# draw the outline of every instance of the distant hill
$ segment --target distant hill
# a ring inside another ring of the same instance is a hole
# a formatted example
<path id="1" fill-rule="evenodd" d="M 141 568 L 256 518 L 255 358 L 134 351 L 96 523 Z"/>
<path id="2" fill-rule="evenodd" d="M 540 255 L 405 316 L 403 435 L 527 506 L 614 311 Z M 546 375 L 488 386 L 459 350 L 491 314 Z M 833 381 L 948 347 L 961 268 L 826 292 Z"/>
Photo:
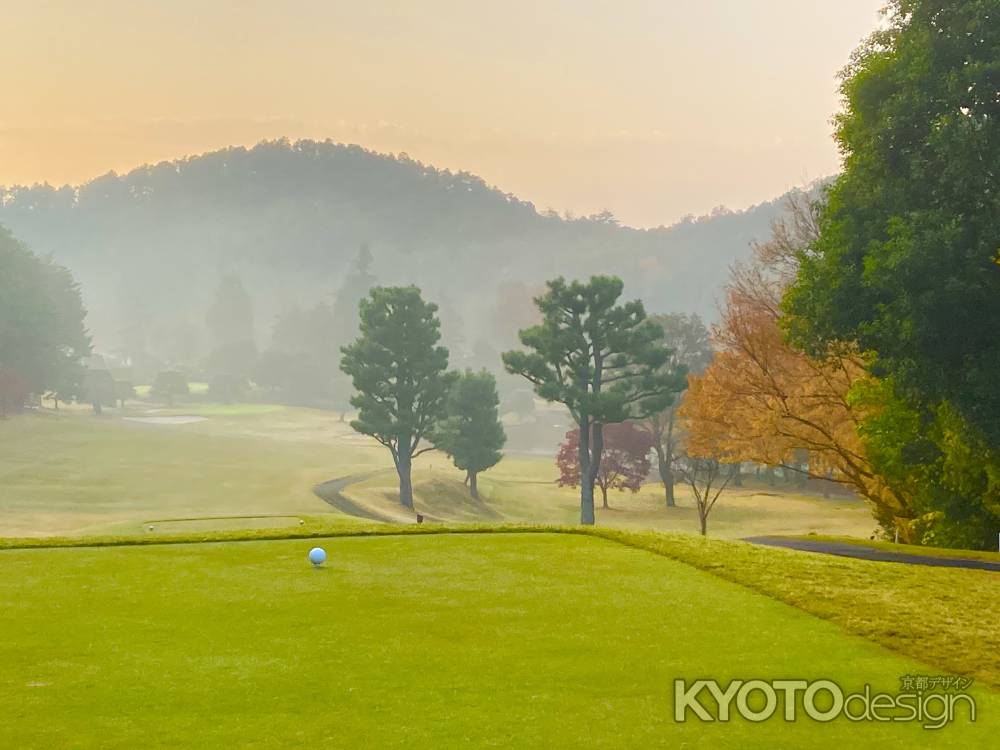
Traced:
<path id="1" fill-rule="evenodd" d="M 106 350 L 124 346 L 122 331 L 142 319 L 151 327 L 182 324 L 195 332 L 201 325 L 221 274 L 239 272 L 255 301 L 258 339 L 266 343 L 274 314 L 290 304 L 308 305 L 337 293 L 362 242 L 368 244 L 375 259 L 371 269 L 381 283 L 414 282 L 440 304 L 451 338 L 472 346 L 480 339 L 499 347 L 511 339 L 497 331 L 503 324 L 503 296 L 512 288 L 533 289 L 552 276 L 585 277 L 597 272 L 623 276 L 629 295 L 641 297 L 651 311 L 692 311 L 714 318 L 716 298 L 732 261 L 747 257 L 750 241 L 766 238 L 770 222 L 782 210 L 782 198 L 738 212 L 721 210 L 665 228 L 642 230 L 621 226 L 609 213 L 575 220 L 544 212 L 468 173 L 437 169 L 406 157 L 380 154 L 355 146 L 309 141 L 274 141 L 138 168 L 124 175 L 108 174 L 76 187 L 0 187 L 0 221 L 39 253 L 49 253 L 70 268 L 81 282 L 97 344 Z"/>

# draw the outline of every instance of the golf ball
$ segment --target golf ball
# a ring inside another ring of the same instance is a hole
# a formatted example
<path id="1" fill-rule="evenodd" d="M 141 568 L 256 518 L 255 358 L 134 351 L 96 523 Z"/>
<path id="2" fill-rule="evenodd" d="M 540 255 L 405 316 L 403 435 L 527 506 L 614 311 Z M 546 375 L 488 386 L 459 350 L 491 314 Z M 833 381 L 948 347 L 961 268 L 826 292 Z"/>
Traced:
<path id="1" fill-rule="evenodd" d="M 308 556 L 310 561 L 315 565 L 321 565 L 326 559 L 326 553 L 324 549 L 316 546 L 315 548 L 311 549 Z"/>

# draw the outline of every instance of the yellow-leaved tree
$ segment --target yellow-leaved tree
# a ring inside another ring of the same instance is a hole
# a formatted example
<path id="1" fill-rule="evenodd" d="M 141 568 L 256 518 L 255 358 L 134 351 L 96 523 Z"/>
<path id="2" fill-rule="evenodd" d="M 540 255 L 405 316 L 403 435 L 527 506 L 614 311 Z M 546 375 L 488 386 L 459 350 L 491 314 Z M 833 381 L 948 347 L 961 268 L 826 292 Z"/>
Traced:
<path id="1" fill-rule="evenodd" d="M 811 476 L 845 484 L 870 503 L 875 517 L 884 526 L 895 526 L 906 539 L 914 513 L 901 489 L 888 486 L 867 460 L 857 427 L 879 405 L 851 398 L 856 386 L 872 378 L 865 370 L 863 355 L 848 342 L 830 348 L 825 359 L 812 358 L 786 344 L 781 327 L 781 296 L 796 272 L 798 253 L 817 237 L 816 207 L 804 194 L 790 201 L 788 216 L 774 224 L 769 242 L 755 246 L 752 262 L 734 267 L 719 324 L 712 328 L 717 353 L 703 374 L 690 376 L 688 391 L 679 412 L 688 455 L 708 458 L 723 453 L 728 461 L 746 461 L 806 472 Z"/>

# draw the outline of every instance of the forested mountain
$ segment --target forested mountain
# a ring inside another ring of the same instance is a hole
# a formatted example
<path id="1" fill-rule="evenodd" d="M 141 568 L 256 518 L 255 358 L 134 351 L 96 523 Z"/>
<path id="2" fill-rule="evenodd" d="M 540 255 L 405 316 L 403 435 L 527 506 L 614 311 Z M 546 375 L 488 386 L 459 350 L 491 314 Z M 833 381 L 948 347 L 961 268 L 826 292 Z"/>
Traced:
<path id="1" fill-rule="evenodd" d="M 0 221 L 39 254 L 49 254 L 70 268 L 81 284 L 96 345 L 105 351 L 159 347 L 158 357 L 178 359 L 209 347 L 206 319 L 221 279 L 238 275 L 253 301 L 257 343 L 268 346 L 275 316 L 284 309 L 336 302 L 363 243 L 370 247 L 372 276 L 380 283 L 414 282 L 423 288 L 427 298 L 440 304 L 446 341 L 472 352 L 477 345 L 499 347 L 511 343 L 519 311 L 544 280 L 553 276 L 584 277 L 597 272 L 621 275 L 628 295 L 641 297 L 652 311 L 693 311 L 712 319 L 718 291 L 733 261 L 747 256 L 750 241 L 765 238 L 771 219 L 781 210 L 781 198 L 738 213 L 718 210 L 708 217 L 687 219 L 671 227 L 643 230 L 621 226 L 609 213 L 574 219 L 543 211 L 468 174 L 436 169 L 403 155 L 393 156 L 330 142 L 277 141 L 138 168 L 124 175 L 108 174 L 76 187 L 0 187 Z M 187 353 L 169 354 L 170 345 Z"/>

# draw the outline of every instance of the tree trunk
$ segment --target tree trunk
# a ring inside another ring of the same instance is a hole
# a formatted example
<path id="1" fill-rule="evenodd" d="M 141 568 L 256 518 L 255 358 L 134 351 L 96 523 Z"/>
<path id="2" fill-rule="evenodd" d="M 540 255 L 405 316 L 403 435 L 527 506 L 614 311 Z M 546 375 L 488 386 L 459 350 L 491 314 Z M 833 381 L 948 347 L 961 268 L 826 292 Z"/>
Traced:
<path id="1" fill-rule="evenodd" d="M 581 484 L 581 510 L 580 523 L 583 525 L 595 525 L 594 495 L 594 484 L 583 481 Z"/>
<path id="2" fill-rule="evenodd" d="M 469 484 L 469 488 L 470 496 L 474 499 L 478 500 L 479 498 L 477 480 L 477 473 L 470 471 L 468 474 Z"/>
<path id="3" fill-rule="evenodd" d="M 59 410 L 59 398 L 54 396 L 53 400 L 54 408 L 55 410 Z"/>
<path id="4" fill-rule="evenodd" d="M 92 403 L 94 413 L 97 417 L 102 415 L 102 404 L 100 399 L 95 399 Z"/>
<path id="5" fill-rule="evenodd" d="M 589 418 L 583 417 L 578 424 L 579 430 L 579 440 L 578 457 L 580 469 L 581 500 L 580 505 L 580 524 L 585 525 L 595 525 L 594 499 L 594 487 L 596 472 L 592 471 L 591 464 L 592 460 L 590 446 L 592 435 L 591 435 Z"/>
<path id="6" fill-rule="evenodd" d="M 600 485 L 602 496 L 602 509 L 608 509 L 609 507 L 608 502 L 607 489 L 604 485 Z"/>
<path id="7" fill-rule="evenodd" d="M 603 425 L 595 422 L 592 426 L 592 432 L 587 429 L 588 439 L 586 443 L 587 471 L 583 471 L 583 464 L 581 464 L 581 523 L 585 525 L 595 525 L 594 496 L 594 489 L 602 458 L 603 448 Z M 584 443 L 581 439 L 581 453 L 584 449 Z"/>
<path id="8" fill-rule="evenodd" d="M 673 470 L 674 448 L 673 436 L 677 409 L 677 400 L 669 407 L 666 429 L 666 443 L 662 446 L 663 460 L 660 464 L 660 475 L 664 483 L 667 507 L 675 507 L 674 481 Z"/>
<path id="9" fill-rule="evenodd" d="M 703 537 L 707 537 L 707 514 L 699 509 L 700 532 Z"/>
<path id="10" fill-rule="evenodd" d="M 346 417 L 346 411 L 342 411 L 340 415 L 340 417 L 339 421 L 342 423 L 345 421 Z"/>
<path id="11" fill-rule="evenodd" d="M 397 462 L 397 471 L 399 479 L 399 499 L 401 506 L 411 510 L 414 509 L 411 474 L 411 462 L 412 460 L 410 456 L 400 456 Z"/>
<path id="12" fill-rule="evenodd" d="M 674 482 L 673 471 L 671 462 L 661 447 L 657 447 L 658 470 L 665 493 L 665 501 L 666 507 L 671 508 L 676 507 L 674 487 Z"/>
<path id="13" fill-rule="evenodd" d="M 733 468 L 733 478 L 732 483 L 734 487 L 743 487 L 742 478 L 741 465 L 740 463 L 736 463 Z"/>

